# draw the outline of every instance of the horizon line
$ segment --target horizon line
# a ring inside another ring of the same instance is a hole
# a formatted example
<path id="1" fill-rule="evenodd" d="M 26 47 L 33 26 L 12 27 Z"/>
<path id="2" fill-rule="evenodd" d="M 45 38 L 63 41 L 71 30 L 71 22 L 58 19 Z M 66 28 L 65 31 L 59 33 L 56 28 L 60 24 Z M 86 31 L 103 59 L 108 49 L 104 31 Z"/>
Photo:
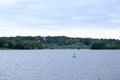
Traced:
<path id="1" fill-rule="evenodd" d="M 55 36 L 57 35 L 54 36 L 50 35 L 45 36 L 39 35 L 33 35 L 35 36 L 31 35 L 17 35 L 15 36 L 0 36 L 0 38 L 8 37 L 6 38 L 13 37 L 62 37 L 75 38 L 83 38 L 96 39 L 109 39 L 120 40 L 120 39 L 112 38 L 99 38 L 87 37 L 79 37 L 81 36 L 77 37 L 79 36 L 71 37 L 73 36 L 60 35 Z"/>

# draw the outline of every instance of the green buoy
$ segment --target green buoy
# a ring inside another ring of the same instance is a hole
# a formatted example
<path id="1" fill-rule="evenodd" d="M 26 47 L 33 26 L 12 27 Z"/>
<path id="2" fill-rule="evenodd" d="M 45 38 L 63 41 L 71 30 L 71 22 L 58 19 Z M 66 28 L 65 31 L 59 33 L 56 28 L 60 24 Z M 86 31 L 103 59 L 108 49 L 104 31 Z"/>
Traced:
<path id="1" fill-rule="evenodd" d="M 75 53 L 74 53 L 72 57 L 75 58 L 77 57 Z"/>

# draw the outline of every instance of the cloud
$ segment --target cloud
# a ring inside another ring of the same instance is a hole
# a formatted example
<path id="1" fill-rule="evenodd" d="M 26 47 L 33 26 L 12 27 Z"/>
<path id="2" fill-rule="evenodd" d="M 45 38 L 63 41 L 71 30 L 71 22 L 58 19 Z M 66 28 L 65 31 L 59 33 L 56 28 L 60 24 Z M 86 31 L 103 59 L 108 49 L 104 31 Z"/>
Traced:
<path id="1" fill-rule="evenodd" d="M 11 5 L 16 3 L 20 0 L 0 0 L 0 6 L 1 6 Z"/>
<path id="2" fill-rule="evenodd" d="M 69 19 L 76 20 L 90 20 L 95 18 L 92 16 L 74 16 Z"/>
<path id="3" fill-rule="evenodd" d="M 52 1 L 44 0 L 1 0 L 0 3 L 1 7 L 0 8 L 0 33 L 1 34 L 0 36 L 7 36 L 26 35 L 39 35 L 43 36 L 52 35 L 52 36 L 63 35 L 73 37 L 83 37 L 102 38 L 120 38 L 118 37 L 120 26 L 120 13 L 119 7 L 120 8 L 119 4 L 120 1 L 116 0 L 70 0 L 50 0 Z M 8 6 L 5 8 L 3 7 Z M 10 8 L 9 6 L 10 4 Z"/>
<path id="4" fill-rule="evenodd" d="M 31 24 L 45 24 L 46 25 L 51 24 L 55 24 L 56 21 L 50 20 L 36 20 L 31 22 L 33 23 Z"/>
<path id="5" fill-rule="evenodd" d="M 27 4 L 29 5 L 25 5 L 25 8 L 32 11 L 33 11 L 46 10 L 48 9 L 48 6 L 44 4 Z"/>
<path id="6" fill-rule="evenodd" d="M 80 28 L 69 28 L 65 30 L 62 31 L 66 34 L 65 35 L 72 37 L 80 37 L 87 38 L 85 37 L 94 38 L 100 38 L 98 39 L 103 38 L 109 38 L 120 39 L 120 37 L 118 37 L 120 34 L 119 30 L 120 28 L 112 29 L 107 29 L 99 27 L 93 28 L 89 28 L 84 27 Z"/>
<path id="7" fill-rule="evenodd" d="M 108 13 L 108 19 L 109 17 L 108 22 L 112 24 L 120 25 L 120 12 L 115 12 L 117 13 L 113 12 L 112 13 Z"/>
<path id="8" fill-rule="evenodd" d="M 70 37 L 76 37 L 91 38 L 109 38 L 120 39 L 120 37 L 118 37 L 120 33 L 119 31 L 120 27 L 115 29 L 108 29 L 98 26 L 100 27 L 89 28 L 85 26 L 79 27 L 74 27 L 74 28 L 70 26 L 70 28 L 66 28 L 66 27 L 59 29 L 61 28 L 57 29 L 41 28 L 35 28 L 37 27 L 30 28 L 22 27 L 18 26 L 20 27 L 15 27 L 15 24 L 14 26 L 4 27 L 5 28 L 0 27 L 0 36 L 19 36 L 17 35 L 24 36 L 62 36 L 64 35 Z"/>
<path id="9" fill-rule="evenodd" d="M 108 13 L 108 17 L 116 18 L 120 17 L 120 13 Z"/>
<path id="10" fill-rule="evenodd" d="M 109 22 L 115 24 L 119 24 L 120 23 L 120 19 L 110 19 Z"/>

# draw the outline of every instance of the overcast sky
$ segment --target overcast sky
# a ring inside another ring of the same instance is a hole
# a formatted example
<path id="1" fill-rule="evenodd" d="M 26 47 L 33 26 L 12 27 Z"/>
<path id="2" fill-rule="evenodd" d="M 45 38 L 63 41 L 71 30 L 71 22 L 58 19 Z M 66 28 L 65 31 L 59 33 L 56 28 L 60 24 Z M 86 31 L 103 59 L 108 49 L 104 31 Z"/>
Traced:
<path id="1" fill-rule="evenodd" d="M 17 35 L 26 36 L 63 36 L 76 37 L 80 37 L 101 38 L 111 38 L 120 39 L 120 0 L 0 0 L 0 36 L 19 36 Z"/>

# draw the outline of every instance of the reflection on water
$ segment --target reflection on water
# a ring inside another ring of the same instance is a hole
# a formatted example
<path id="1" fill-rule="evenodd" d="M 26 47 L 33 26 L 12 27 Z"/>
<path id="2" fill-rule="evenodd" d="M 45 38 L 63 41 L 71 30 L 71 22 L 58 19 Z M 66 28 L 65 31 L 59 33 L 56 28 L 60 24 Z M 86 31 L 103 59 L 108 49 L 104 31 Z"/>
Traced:
<path id="1" fill-rule="evenodd" d="M 0 80 L 120 80 L 120 51 L 118 50 L 96 50 L 3 50 L 1 51 L 0 52 Z M 76 58 L 72 58 L 73 54 L 74 52 L 77 56 Z"/>

